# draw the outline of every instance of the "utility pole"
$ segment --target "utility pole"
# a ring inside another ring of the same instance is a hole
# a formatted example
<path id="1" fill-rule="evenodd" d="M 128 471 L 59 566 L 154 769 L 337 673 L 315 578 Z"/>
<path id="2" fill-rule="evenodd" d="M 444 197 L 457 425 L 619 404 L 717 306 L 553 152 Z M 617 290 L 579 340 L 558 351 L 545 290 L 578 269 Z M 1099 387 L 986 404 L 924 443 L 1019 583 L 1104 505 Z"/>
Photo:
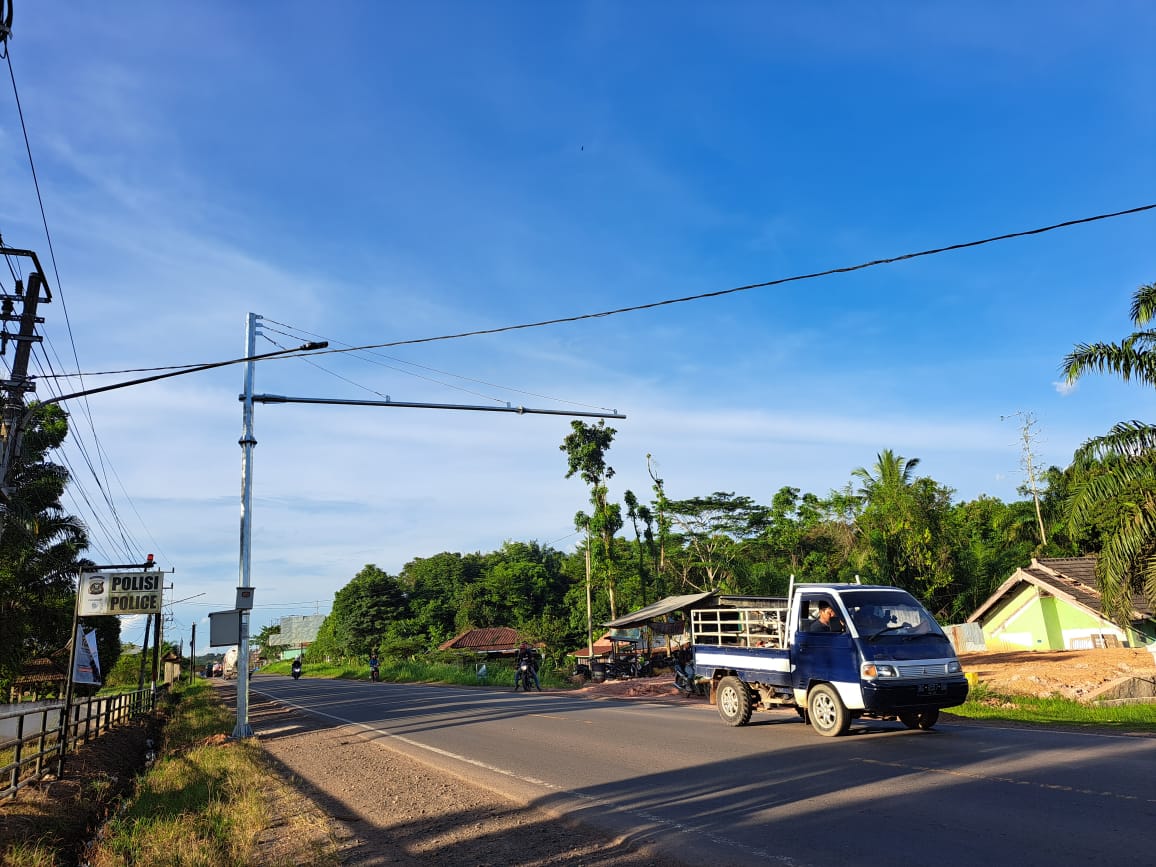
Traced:
<path id="1" fill-rule="evenodd" d="M 144 637 L 141 652 L 141 657 L 138 680 L 138 691 L 143 690 L 146 669 L 150 630 L 153 622 L 152 617 L 146 616 Z"/>
<path id="2" fill-rule="evenodd" d="M 382 401 L 333 399 L 261 394 L 254 394 L 254 360 L 262 356 L 255 356 L 256 338 L 262 316 L 249 312 L 246 322 L 246 364 L 243 393 L 238 397 L 242 404 L 242 436 L 238 442 L 242 450 L 242 471 L 238 605 L 237 609 L 240 632 L 238 657 L 237 716 L 233 737 L 238 739 L 251 737 L 253 732 L 248 720 L 249 662 L 249 610 L 240 607 L 240 598 L 247 593 L 251 604 L 252 594 L 251 588 L 252 474 L 253 452 L 257 443 L 254 433 L 254 403 L 281 404 L 290 403 L 399 408 L 416 408 L 525 414 L 534 414 L 605 418 L 626 418 L 615 411 L 601 412 L 578 412 L 530 408 L 508 404 L 504 407 L 392 401 L 389 397 Z M 328 342 L 307 344 L 301 348 L 306 351 L 328 347 Z M 592 642 L 592 625 L 588 630 Z"/>
<path id="3" fill-rule="evenodd" d="M 9 341 L 16 342 L 11 378 L 0 381 L 0 389 L 4 392 L 2 417 L 0 421 L 0 437 L 3 441 L 3 448 L 0 454 L 0 488 L 6 495 L 10 490 L 9 474 L 19 452 L 22 436 L 21 423 L 25 413 L 25 395 L 35 390 L 35 381 L 27 375 L 32 346 L 43 338 L 35 333 L 36 325 L 45 321 L 37 315 L 38 305 L 52 300 L 47 285 L 39 271 L 31 271 L 26 289 L 22 280 L 16 280 L 14 294 L 0 294 L 0 328 L 0 355 L 5 355 Z M 19 322 L 19 329 L 15 335 L 7 331 L 7 322 Z M 0 247 L 0 253 L 14 254 L 28 251 L 13 251 Z M 18 304 L 22 307 L 18 314 L 15 309 Z"/>

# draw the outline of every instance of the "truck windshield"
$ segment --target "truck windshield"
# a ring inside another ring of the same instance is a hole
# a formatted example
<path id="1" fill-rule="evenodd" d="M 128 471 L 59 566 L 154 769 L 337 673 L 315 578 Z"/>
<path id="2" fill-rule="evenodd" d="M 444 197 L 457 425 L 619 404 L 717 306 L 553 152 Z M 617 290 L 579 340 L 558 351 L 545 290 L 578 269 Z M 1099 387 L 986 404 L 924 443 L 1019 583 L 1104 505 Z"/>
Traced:
<path id="1" fill-rule="evenodd" d="M 885 636 L 899 636 L 908 637 L 930 635 L 945 637 L 935 620 L 913 597 L 902 591 L 866 591 L 845 594 L 843 600 L 859 634 L 869 640 Z"/>

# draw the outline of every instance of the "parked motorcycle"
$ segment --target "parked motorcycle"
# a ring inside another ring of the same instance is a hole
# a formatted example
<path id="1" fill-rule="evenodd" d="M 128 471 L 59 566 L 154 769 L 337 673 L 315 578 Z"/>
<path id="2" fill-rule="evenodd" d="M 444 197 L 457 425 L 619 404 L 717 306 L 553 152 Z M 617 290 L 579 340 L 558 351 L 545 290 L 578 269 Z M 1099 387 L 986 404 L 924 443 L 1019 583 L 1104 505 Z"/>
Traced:
<path id="1" fill-rule="evenodd" d="M 701 696 L 705 694 L 705 684 L 697 681 L 692 656 L 689 651 L 680 651 L 674 655 L 674 670 L 675 686 L 687 696 Z"/>
<path id="2" fill-rule="evenodd" d="M 301 675 L 302 671 L 302 665 L 301 660 L 298 658 L 293 661 L 291 668 L 291 675 L 294 680 L 298 679 Z"/>
<path id="3" fill-rule="evenodd" d="M 648 677 L 653 675 L 653 670 L 649 660 L 645 654 L 638 656 L 632 653 L 627 655 L 610 657 L 606 663 L 606 678 L 623 679 L 639 677 Z"/>

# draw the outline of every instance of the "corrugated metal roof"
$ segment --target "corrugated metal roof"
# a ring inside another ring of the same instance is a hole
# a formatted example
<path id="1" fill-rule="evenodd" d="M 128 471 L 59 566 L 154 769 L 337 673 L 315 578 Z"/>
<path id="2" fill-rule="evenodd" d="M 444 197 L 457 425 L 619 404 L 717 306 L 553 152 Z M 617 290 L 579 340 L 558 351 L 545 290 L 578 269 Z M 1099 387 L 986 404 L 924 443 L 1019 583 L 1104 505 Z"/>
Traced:
<path id="1" fill-rule="evenodd" d="M 651 619 L 663 616 L 695 604 L 715 595 L 712 591 L 703 593 L 667 597 L 657 602 L 624 616 L 602 624 L 610 628 L 642 625 Z"/>

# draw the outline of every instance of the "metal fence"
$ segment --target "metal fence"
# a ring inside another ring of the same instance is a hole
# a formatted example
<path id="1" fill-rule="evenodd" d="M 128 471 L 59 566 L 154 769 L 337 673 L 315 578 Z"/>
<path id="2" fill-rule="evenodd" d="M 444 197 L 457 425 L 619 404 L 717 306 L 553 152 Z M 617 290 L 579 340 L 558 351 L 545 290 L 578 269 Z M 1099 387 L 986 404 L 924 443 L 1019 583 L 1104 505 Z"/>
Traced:
<path id="1" fill-rule="evenodd" d="M 160 686 L 117 695 L 74 700 L 67 715 L 63 703 L 27 711 L 16 711 L 0 715 L 0 762 L 6 762 L 0 770 L 0 785 L 7 784 L 0 792 L 0 799 L 13 796 L 21 788 L 39 780 L 49 773 L 62 774 L 65 755 L 68 751 L 97 737 L 119 724 L 151 712 L 155 707 L 157 699 L 168 687 Z"/>

